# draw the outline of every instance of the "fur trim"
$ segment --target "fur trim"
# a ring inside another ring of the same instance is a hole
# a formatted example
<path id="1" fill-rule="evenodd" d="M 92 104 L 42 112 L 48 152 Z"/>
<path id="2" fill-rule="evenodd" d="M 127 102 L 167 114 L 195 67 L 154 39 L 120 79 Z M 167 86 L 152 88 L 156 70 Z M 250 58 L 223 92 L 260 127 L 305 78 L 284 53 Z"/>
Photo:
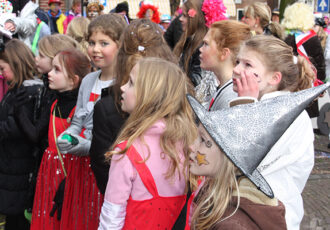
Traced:
<path id="1" fill-rule="evenodd" d="M 151 9 L 153 12 L 153 16 L 151 20 L 155 23 L 158 24 L 160 23 L 160 18 L 159 14 L 158 7 L 154 6 L 155 5 L 146 4 L 142 4 L 138 13 L 137 14 L 138 18 L 144 18 L 145 14 L 148 9 Z"/>
<path id="2" fill-rule="evenodd" d="M 278 200 L 275 198 L 272 199 L 265 195 L 264 193 L 257 189 L 255 185 L 248 179 L 244 177 L 245 178 L 240 179 L 238 183 L 239 183 L 239 193 L 240 197 L 243 197 L 255 203 L 260 204 L 272 206 L 277 206 L 278 204 Z M 233 192 L 233 196 L 237 196 L 237 190 L 234 190 Z"/>

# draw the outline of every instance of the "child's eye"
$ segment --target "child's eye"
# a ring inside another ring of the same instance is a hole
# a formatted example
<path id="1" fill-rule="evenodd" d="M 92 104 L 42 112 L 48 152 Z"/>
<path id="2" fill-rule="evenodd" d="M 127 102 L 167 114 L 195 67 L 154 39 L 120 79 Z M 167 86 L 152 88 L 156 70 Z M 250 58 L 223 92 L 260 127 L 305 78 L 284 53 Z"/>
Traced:
<path id="1" fill-rule="evenodd" d="M 240 61 L 238 60 L 236 60 L 236 65 L 240 64 Z"/>
<path id="2" fill-rule="evenodd" d="M 103 47 L 109 45 L 109 43 L 107 42 L 102 42 L 101 44 Z"/>
<path id="3" fill-rule="evenodd" d="M 94 46 L 96 44 L 92 41 L 90 41 L 88 42 L 89 46 Z"/>
<path id="4" fill-rule="evenodd" d="M 251 67 L 251 64 L 249 63 L 244 64 L 248 67 Z"/>
<path id="5" fill-rule="evenodd" d="M 133 82 L 130 78 L 129 82 L 129 86 L 133 86 Z"/>

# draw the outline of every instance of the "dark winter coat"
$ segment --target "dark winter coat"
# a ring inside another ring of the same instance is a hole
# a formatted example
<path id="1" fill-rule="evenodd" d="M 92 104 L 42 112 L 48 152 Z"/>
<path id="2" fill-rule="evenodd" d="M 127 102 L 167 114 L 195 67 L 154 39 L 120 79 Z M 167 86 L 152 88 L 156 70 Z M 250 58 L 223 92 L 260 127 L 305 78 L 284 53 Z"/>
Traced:
<path id="1" fill-rule="evenodd" d="M 94 107 L 93 122 L 93 130 L 92 132 L 93 136 L 91 144 L 90 153 L 91 161 L 91 167 L 95 176 L 98 188 L 103 195 L 104 195 L 108 180 L 108 176 L 110 164 L 107 162 L 105 160 L 104 154 L 108 151 L 115 140 L 122 126 L 126 120 L 125 116 L 121 114 L 118 110 L 115 105 L 114 98 L 112 94 L 106 95 L 109 89 L 110 88 L 102 89 L 102 98 L 96 103 Z"/>
<path id="2" fill-rule="evenodd" d="M 200 53 L 199 48 L 201 47 L 198 47 L 193 53 L 189 61 L 188 67 L 188 71 L 187 75 L 188 77 L 191 81 L 194 86 L 195 87 L 200 84 L 200 83 L 202 79 L 202 70 L 200 66 Z M 180 66 L 183 67 L 184 67 L 185 59 L 189 57 L 186 57 L 186 52 L 189 42 L 189 38 L 188 38 L 184 46 L 180 60 Z"/>
<path id="3" fill-rule="evenodd" d="M 34 197 L 36 182 L 39 169 L 42 157 L 44 151 L 48 146 L 48 133 L 49 121 L 51 106 L 55 99 L 55 91 L 50 90 L 48 87 L 48 77 L 44 75 L 43 78 L 43 86 L 39 92 L 38 90 L 37 101 L 36 99 L 37 104 L 35 106 L 33 120 L 28 120 L 29 112 L 26 107 L 23 106 L 17 109 L 19 113 L 15 113 L 15 118 L 19 126 L 26 137 L 33 143 L 35 143 L 38 149 L 35 153 L 35 163 L 32 174 L 29 192 L 27 200 L 28 205 L 27 208 L 32 209 Z"/>
<path id="4" fill-rule="evenodd" d="M 35 156 L 36 147 L 25 135 L 15 119 L 14 113 L 17 113 L 17 108 L 15 108 L 17 91 L 17 86 L 7 92 L 0 104 L 0 213 L 2 214 L 13 215 L 22 213 L 26 207 L 26 202 L 29 186 L 31 173 L 35 163 Z M 26 86 L 20 86 L 26 89 L 29 100 L 23 105 L 27 112 L 27 119 L 32 121 L 35 114 L 35 109 L 37 97 L 42 87 L 43 87 L 41 83 L 36 85 Z"/>
<path id="5" fill-rule="evenodd" d="M 180 20 L 181 15 L 180 15 L 173 20 L 170 25 L 166 31 L 164 35 L 164 37 L 167 43 L 170 47 L 173 50 L 175 46 L 180 39 L 181 36 L 183 32 L 182 30 L 182 26 Z"/>

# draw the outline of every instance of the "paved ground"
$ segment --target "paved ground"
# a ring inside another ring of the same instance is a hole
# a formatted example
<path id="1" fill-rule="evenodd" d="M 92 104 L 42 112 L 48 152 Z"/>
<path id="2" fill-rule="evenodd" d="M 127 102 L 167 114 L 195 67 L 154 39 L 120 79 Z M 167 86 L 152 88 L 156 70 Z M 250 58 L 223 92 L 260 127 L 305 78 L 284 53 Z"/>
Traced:
<path id="1" fill-rule="evenodd" d="M 303 192 L 305 215 L 301 225 L 301 230 L 330 230 L 330 150 L 327 146 L 329 142 L 329 138 L 325 136 L 315 134 L 315 152 L 316 150 L 315 165 L 313 171 L 309 179 Z"/>

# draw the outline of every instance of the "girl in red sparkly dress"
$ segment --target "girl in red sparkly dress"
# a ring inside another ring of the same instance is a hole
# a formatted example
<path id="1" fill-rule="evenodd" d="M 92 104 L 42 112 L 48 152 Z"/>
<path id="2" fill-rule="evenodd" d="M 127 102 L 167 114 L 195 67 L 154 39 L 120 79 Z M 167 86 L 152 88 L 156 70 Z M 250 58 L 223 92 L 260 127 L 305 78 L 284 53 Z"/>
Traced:
<path id="1" fill-rule="evenodd" d="M 70 124 L 73 115 L 75 110 L 79 87 L 81 80 L 90 70 L 90 66 L 88 58 L 80 51 L 76 49 L 67 49 L 69 50 L 59 52 L 54 58 L 52 62 L 52 69 L 48 74 L 49 88 L 56 91 L 56 99 L 52 105 L 49 123 L 48 140 L 49 145 L 44 153 L 38 175 L 32 218 L 31 229 L 62 229 L 61 213 L 63 198 L 64 194 L 59 192 L 61 189 L 64 193 L 64 179 L 71 170 L 75 167 L 74 162 L 70 161 L 70 155 L 62 155 L 59 151 L 55 141 L 58 135 L 62 133 Z"/>

